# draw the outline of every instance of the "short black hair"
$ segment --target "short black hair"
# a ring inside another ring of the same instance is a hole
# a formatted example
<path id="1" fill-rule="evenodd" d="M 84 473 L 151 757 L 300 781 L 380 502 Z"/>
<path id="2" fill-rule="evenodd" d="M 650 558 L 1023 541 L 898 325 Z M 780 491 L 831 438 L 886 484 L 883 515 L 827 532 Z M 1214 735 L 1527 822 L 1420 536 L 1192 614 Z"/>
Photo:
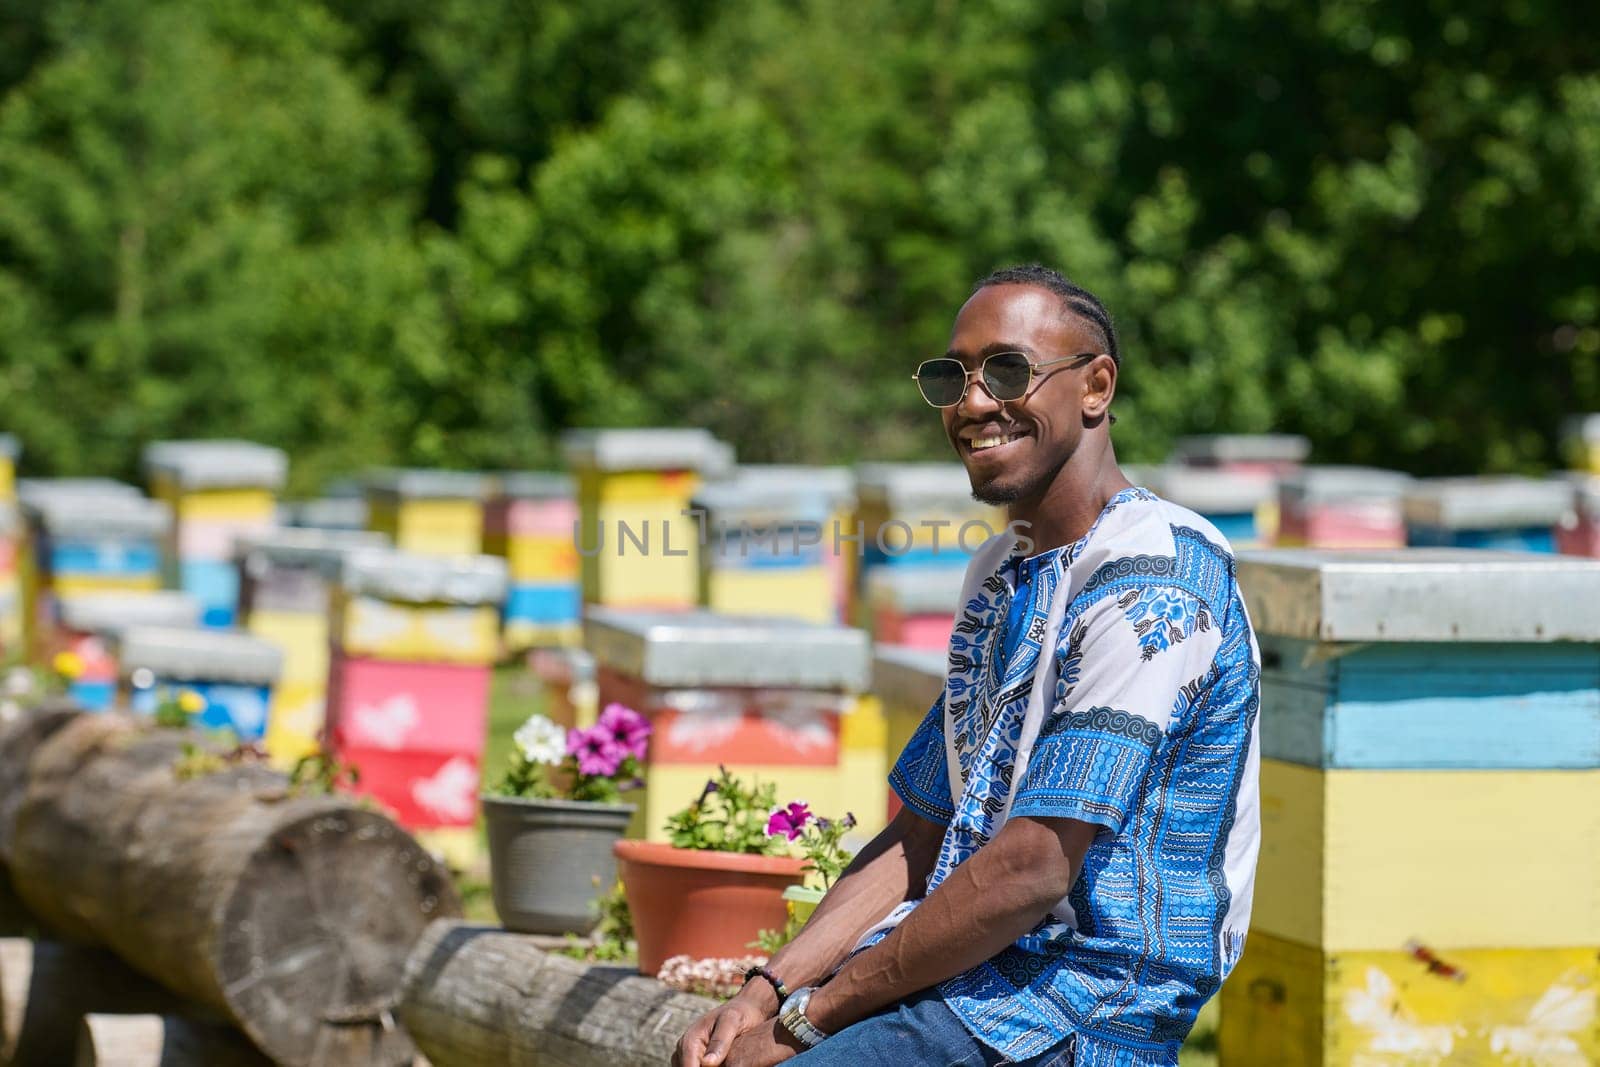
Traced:
<path id="1" fill-rule="evenodd" d="M 1040 264 L 1035 263 L 999 269 L 980 280 L 974 287 L 973 294 L 991 286 L 1011 284 L 1036 286 L 1054 293 L 1062 302 L 1066 309 L 1093 324 L 1100 334 L 1105 353 L 1120 367 L 1120 353 L 1114 324 L 1109 312 L 1097 296 L 1072 282 L 1061 273 Z"/>

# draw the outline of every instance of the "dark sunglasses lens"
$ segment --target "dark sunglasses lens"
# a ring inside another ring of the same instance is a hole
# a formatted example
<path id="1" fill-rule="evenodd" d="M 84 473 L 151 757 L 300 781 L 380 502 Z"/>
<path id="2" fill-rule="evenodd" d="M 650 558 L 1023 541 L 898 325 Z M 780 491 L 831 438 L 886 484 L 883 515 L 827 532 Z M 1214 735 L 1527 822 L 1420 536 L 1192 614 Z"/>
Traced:
<path id="1" fill-rule="evenodd" d="M 917 373 L 918 386 L 927 402 L 938 407 L 952 406 L 960 401 L 966 380 L 966 369 L 957 359 L 939 358 L 926 361 L 919 366 Z"/>
<path id="2" fill-rule="evenodd" d="M 1031 379 L 1031 366 L 1026 356 L 1019 352 L 996 353 L 985 361 L 983 372 L 985 385 L 995 400 L 1006 401 L 1019 399 L 1025 394 Z"/>

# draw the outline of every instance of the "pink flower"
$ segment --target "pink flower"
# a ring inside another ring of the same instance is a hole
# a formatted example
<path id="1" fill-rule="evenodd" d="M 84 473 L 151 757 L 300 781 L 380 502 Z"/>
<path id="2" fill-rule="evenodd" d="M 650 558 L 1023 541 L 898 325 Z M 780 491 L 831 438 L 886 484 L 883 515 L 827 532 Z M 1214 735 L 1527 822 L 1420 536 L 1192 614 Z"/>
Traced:
<path id="1" fill-rule="evenodd" d="M 597 726 L 607 731 L 622 750 L 636 759 L 643 760 L 646 754 L 648 741 L 652 731 L 651 725 L 642 715 L 620 703 L 613 702 L 607 705 L 599 715 Z"/>
<path id="2" fill-rule="evenodd" d="M 797 801 L 790 803 L 787 807 L 771 813 L 766 828 L 767 835 L 772 836 L 782 834 L 791 842 L 800 837 L 805 826 L 812 820 L 813 816 L 805 802 Z"/>
<path id="3" fill-rule="evenodd" d="M 580 775 L 607 777 L 615 774 L 628 753 L 617 744 L 611 733 L 598 726 L 585 729 L 572 729 L 568 731 L 567 746 L 569 755 L 575 758 Z"/>

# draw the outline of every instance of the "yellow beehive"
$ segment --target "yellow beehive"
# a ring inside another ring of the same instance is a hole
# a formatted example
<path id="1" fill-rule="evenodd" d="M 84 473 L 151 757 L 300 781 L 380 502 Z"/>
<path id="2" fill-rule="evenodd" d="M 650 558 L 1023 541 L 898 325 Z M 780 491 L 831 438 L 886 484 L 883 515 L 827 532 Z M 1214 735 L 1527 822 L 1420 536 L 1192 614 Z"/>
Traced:
<path id="1" fill-rule="evenodd" d="M 10 502 L 16 498 L 16 483 L 15 474 L 16 462 L 21 450 L 20 442 L 14 434 L 0 432 L 0 502 Z"/>
<path id="2" fill-rule="evenodd" d="M 321 748 L 321 736 L 326 720 L 327 683 L 325 677 L 317 681 L 287 681 L 274 688 L 264 743 L 273 764 L 288 770 L 301 758 L 314 754 Z"/>
<path id="3" fill-rule="evenodd" d="M 412 835 L 423 848 L 441 858 L 453 870 L 473 872 L 482 867 L 485 859 L 483 840 L 476 826 L 470 827 L 440 827 L 411 830 Z"/>
<path id="4" fill-rule="evenodd" d="M 890 771 L 926 715 L 945 683 L 947 664 L 946 652 L 879 644 L 875 646 L 872 676 L 872 692 L 883 706 L 885 773 Z"/>
<path id="5" fill-rule="evenodd" d="M 498 657 L 499 613 L 494 605 L 414 604 L 340 592 L 335 595 L 333 636 L 346 655 L 390 660 L 483 665 L 491 663 Z"/>
<path id="6" fill-rule="evenodd" d="M 570 432 L 563 440 L 565 454 L 578 479 L 580 572 L 584 603 L 681 610 L 695 605 L 699 593 L 700 526 L 686 511 L 704 473 L 724 470 L 731 462 L 730 450 L 703 430 L 608 430 Z"/>
<path id="7" fill-rule="evenodd" d="M 483 508 L 490 481 L 482 475 L 468 472 L 436 470 L 393 470 L 374 473 L 368 480 L 368 529 L 388 535 L 397 549 L 429 555 L 475 555 L 481 551 L 483 540 Z"/>
<path id="8" fill-rule="evenodd" d="M 1262 844 L 1256 882 L 1252 930 L 1325 949 L 1391 951 L 1416 938 L 1436 949 L 1491 947 L 1540 948 L 1600 944 L 1600 795 L 1600 771 L 1475 771 L 1323 770 L 1264 758 L 1261 772 Z M 1495 862 L 1484 857 L 1485 841 L 1516 842 L 1516 862 Z M 1505 903 L 1525 896 L 1530 886 L 1539 886 L 1537 907 L 1510 907 Z"/>
<path id="9" fill-rule="evenodd" d="M 1252 931 L 1239 964 L 1221 989 L 1221 1041 L 1226 1067 L 1280 1067 L 1321 1064 L 1330 1067 L 1406 1067 L 1455 1064 L 1575 1067 L 1600 1062 L 1600 1028 L 1595 1003 L 1600 983 L 1600 955 L 1590 948 L 1436 950 L 1420 943 L 1395 951 L 1323 951 Z"/>

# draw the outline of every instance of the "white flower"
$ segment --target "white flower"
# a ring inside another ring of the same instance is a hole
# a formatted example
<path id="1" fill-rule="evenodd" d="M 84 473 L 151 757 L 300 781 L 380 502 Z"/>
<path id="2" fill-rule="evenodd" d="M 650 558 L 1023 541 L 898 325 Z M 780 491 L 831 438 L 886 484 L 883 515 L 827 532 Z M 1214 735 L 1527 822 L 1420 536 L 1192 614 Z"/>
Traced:
<path id="1" fill-rule="evenodd" d="M 513 735 L 513 741 L 527 761 L 539 764 L 557 764 L 566 756 L 566 733 L 559 725 L 543 715 L 533 715 L 518 728 Z"/>
<path id="2" fill-rule="evenodd" d="M 10 669 L 4 677 L 3 689 L 5 696 L 18 697 L 29 695 L 35 687 L 36 679 L 32 671 L 25 667 L 18 666 Z"/>

